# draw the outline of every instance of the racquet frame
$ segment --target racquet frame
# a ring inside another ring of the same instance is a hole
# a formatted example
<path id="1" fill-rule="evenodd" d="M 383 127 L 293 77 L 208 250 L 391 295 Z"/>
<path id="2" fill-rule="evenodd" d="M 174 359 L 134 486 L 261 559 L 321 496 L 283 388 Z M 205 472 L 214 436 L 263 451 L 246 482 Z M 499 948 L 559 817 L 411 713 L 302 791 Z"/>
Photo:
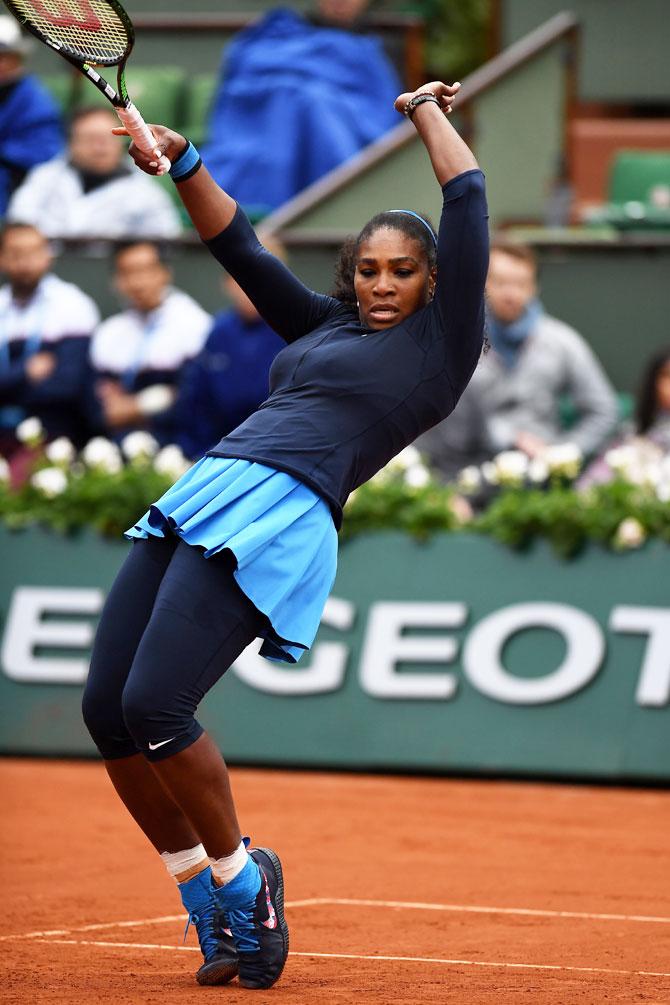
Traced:
<path id="1" fill-rule="evenodd" d="M 20 14 L 10 0 L 5 0 L 7 7 L 23 28 L 52 50 L 56 52 L 94 84 L 114 107 L 122 123 L 135 142 L 145 154 L 153 156 L 156 143 L 155 138 L 130 99 L 125 81 L 125 67 L 134 45 L 135 35 L 133 24 L 126 11 L 117 0 L 98 0 L 105 3 L 112 9 L 122 22 L 127 35 L 127 42 L 125 50 L 119 58 L 96 58 L 95 62 L 76 55 L 63 43 L 46 35 L 23 15 Z M 98 66 L 117 67 L 117 90 L 96 70 Z M 171 166 L 169 159 L 162 155 L 159 159 L 159 174 L 167 173 Z"/>

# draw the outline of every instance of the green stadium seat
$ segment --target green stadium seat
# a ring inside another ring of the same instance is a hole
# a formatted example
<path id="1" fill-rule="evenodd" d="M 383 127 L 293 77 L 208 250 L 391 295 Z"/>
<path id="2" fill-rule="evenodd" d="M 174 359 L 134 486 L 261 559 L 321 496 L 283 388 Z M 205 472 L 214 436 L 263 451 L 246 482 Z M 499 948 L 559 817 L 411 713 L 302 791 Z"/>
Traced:
<path id="1" fill-rule="evenodd" d="M 74 90 L 77 83 L 72 73 L 62 73 L 47 75 L 40 75 L 40 81 L 47 89 L 58 105 L 63 115 L 67 116 L 73 102 Z"/>
<path id="2" fill-rule="evenodd" d="M 184 108 L 184 115 L 180 131 L 185 135 L 197 146 L 205 140 L 207 123 L 218 79 L 218 74 L 195 74 L 189 80 L 187 85 Z"/>
<path id="3" fill-rule="evenodd" d="M 609 224 L 619 229 L 670 229 L 670 151 L 619 151 L 615 158 L 610 172 L 608 192 L 609 203 L 588 215 L 587 222 L 592 225 Z"/>
<path id="4" fill-rule="evenodd" d="M 126 75 L 127 85 L 131 98 L 147 122 L 155 122 L 172 126 L 178 124 L 183 116 L 183 103 L 187 76 L 186 72 L 180 69 L 157 67 L 130 67 Z M 109 101 L 97 88 L 85 80 L 83 76 L 78 73 L 75 79 L 68 78 L 73 94 L 69 109 L 85 106 L 98 106 L 111 108 Z M 115 72 L 112 67 L 108 78 L 112 86 L 116 86 Z"/>
<path id="5" fill-rule="evenodd" d="M 611 170 L 609 184 L 609 203 L 624 204 L 630 201 L 653 203 L 651 195 L 656 186 L 663 185 L 670 189 L 670 152 L 656 151 L 622 151 L 616 156 Z"/>
<path id="6" fill-rule="evenodd" d="M 574 426 L 578 419 L 578 412 L 574 402 L 568 395 L 562 395 L 559 400 L 559 416 L 561 428 L 567 432 Z M 620 423 L 628 422 L 633 418 L 635 407 L 635 400 L 633 395 L 627 392 L 617 392 L 617 405 L 618 419 Z"/>
<path id="7" fill-rule="evenodd" d="M 186 71 L 176 68 L 154 67 L 129 67 L 126 75 L 128 90 L 133 101 L 141 112 L 145 121 L 158 123 L 174 127 L 183 119 L 183 106 L 187 77 Z"/>

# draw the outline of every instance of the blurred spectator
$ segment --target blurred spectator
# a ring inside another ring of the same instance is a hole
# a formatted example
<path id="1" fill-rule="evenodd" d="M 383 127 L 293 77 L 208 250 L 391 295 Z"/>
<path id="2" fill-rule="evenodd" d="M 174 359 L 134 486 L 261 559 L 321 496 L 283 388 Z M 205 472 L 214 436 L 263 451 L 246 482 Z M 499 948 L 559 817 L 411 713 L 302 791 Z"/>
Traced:
<path id="1" fill-rule="evenodd" d="M 670 453 L 670 347 L 665 347 L 648 361 L 643 377 L 636 404 L 635 416 L 637 435 L 645 437 L 661 448 L 664 453 Z"/>
<path id="2" fill-rule="evenodd" d="M 213 319 L 189 295 L 171 286 L 172 275 L 159 245 L 146 240 L 120 246 L 115 255 L 115 287 L 129 305 L 128 309 L 105 320 L 95 332 L 91 347 L 91 360 L 94 371 L 99 424 L 117 440 L 128 432 L 138 429 L 150 430 L 161 443 L 173 442 L 171 411 L 176 397 L 176 387 L 182 366 L 201 350 Z"/>
<path id="3" fill-rule="evenodd" d="M 10 281 L 0 289 L 0 453 L 18 462 L 23 449 L 14 436 L 15 427 L 26 417 L 35 416 L 41 420 L 48 440 L 65 435 L 79 445 L 85 442 L 87 429 L 84 418 L 90 336 L 99 321 L 98 310 L 92 299 L 75 286 L 49 273 L 52 257 L 46 237 L 31 225 L 7 224 L 0 234 L 0 270 Z"/>
<path id="4" fill-rule="evenodd" d="M 255 307 L 232 277 L 226 277 L 224 284 L 233 306 L 217 316 L 204 348 L 184 369 L 174 414 L 178 425 L 176 441 L 188 457 L 195 458 L 201 456 L 221 438 L 242 422 L 265 400 L 269 392 L 269 372 L 272 360 L 286 344 L 260 317 Z M 265 238 L 264 245 L 276 256 L 284 260 L 284 249 L 275 241 Z"/>
<path id="5" fill-rule="evenodd" d="M 537 295 L 537 265 L 533 250 L 523 245 L 500 241 L 493 243 L 486 289 L 488 310 L 487 329 L 491 347 L 481 360 L 471 382 L 451 416 L 421 437 L 416 446 L 425 451 L 433 467 L 449 481 L 464 467 L 480 463 L 503 450 L 520 449 L 530 457 L 540 456 L 547 446 L 568 440 L 578 446 L 585 457 L 596 452 L 611 432 L 617 421 L 617 399 L 598 360 L 582 337 L 571 327 L 545 313 Z M 561 402 L 565 395 L 576 412 L 576 420 L 568 432 L 562 427 Z"/>
<path id="6" fill-rule="evenodd" d="M 202 151 L 207 166 L 218 182 L 250 211 L 259 214 L 280 205 L 400 122 L 392 104 L 403 88 L 378 39 L 357 33 L 357 20 L 367 6 L 367 0 L 321 0 L 312 19 L 287 8 L 274 10 L 237 36 L 226 49 L 222 74 L 210 124 L 209 141 Z"/>
<path id="7" fill-rule="evenodd" d="M 630 480 L 642 483 L 646 481 L 656 465 L 665 457 L 670 456 L 670 345 L 653 355 L 645 367 L 635 406 L 635 422 L 625 429 L 622 436 L 590 464 L 579 480 L 579 489 L 586 488 L 595 483 L 608 482 L 618 473 Z"/>
<path id="8" fill-rule="evenodd" d="M 30 169 L 57 155 L 65 143 L 57 106 L 42 84 L 33 76 L 25 73 L 24 59 L 29 43 L 22 35 L 18 24 L 11 16 L 1 15 L 0 20 L 0 217 L 4 216 L 10 196 Z"/>
<path id="9" fill-rule="evenodd" d="M 100 107 L 80 109 L 72 116 L 67 153 L 33 169 L 11 199 L 8 209 L 8 218 L 39 224 L 47 235 L 53 237 L 103 238 L 174 237 L 180 233 L 181 226 L 175 206 L 159 183 L 143 174 L 126 161 L 124 142 L 110 131 L 119 124 L 114 112 Z"/>

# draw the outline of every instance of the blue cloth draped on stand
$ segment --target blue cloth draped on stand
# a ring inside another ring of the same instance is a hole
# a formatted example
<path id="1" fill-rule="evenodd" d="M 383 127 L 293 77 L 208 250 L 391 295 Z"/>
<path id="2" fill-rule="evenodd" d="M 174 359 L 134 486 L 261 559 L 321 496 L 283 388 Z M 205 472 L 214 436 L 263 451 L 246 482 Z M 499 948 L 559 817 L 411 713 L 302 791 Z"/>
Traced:
<path id="1" fill-rule="evenodd" d="M 366 146 L 401 121 L 392 104 L 403 88 L 378 39 L 335 28 L 315 26 L 291 10 L 279 9 L 239 34 L 226 49 L 220 84 L 209 127 L 209 140 L 202 150 L 203 159 L 216 181 L 251 212 L 261 213 L 277 207 Z"/>
<path id="2" fill-rule="evenodd" d="M 64 139 L 57 106 L 48 92 L 37 79 L 29 75 L 19 80 L 0 102 L 0 216 L 4 215 L 13 188 L 19 184 L 30 169 L 56 156 L 63 147 Z"/>

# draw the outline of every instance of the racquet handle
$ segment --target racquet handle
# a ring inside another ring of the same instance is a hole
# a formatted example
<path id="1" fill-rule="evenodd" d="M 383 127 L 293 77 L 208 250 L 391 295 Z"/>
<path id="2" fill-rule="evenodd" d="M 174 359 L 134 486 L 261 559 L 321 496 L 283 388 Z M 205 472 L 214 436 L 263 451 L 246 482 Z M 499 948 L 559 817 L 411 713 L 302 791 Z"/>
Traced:
<path id="1" fill-rule="evenodd" d="M 156 147 L 156 139 L 135 106 L 131 103 L 125 107 L 117 107 L 116 111 L 121 121 L 133 140 L 144 154 L 148 156 L 154 156 L 154 151 Z M 171 167 L 171 161 L 164 155 L 160 157 L 158 174 L 162 175 L 168 173 Z"/>

